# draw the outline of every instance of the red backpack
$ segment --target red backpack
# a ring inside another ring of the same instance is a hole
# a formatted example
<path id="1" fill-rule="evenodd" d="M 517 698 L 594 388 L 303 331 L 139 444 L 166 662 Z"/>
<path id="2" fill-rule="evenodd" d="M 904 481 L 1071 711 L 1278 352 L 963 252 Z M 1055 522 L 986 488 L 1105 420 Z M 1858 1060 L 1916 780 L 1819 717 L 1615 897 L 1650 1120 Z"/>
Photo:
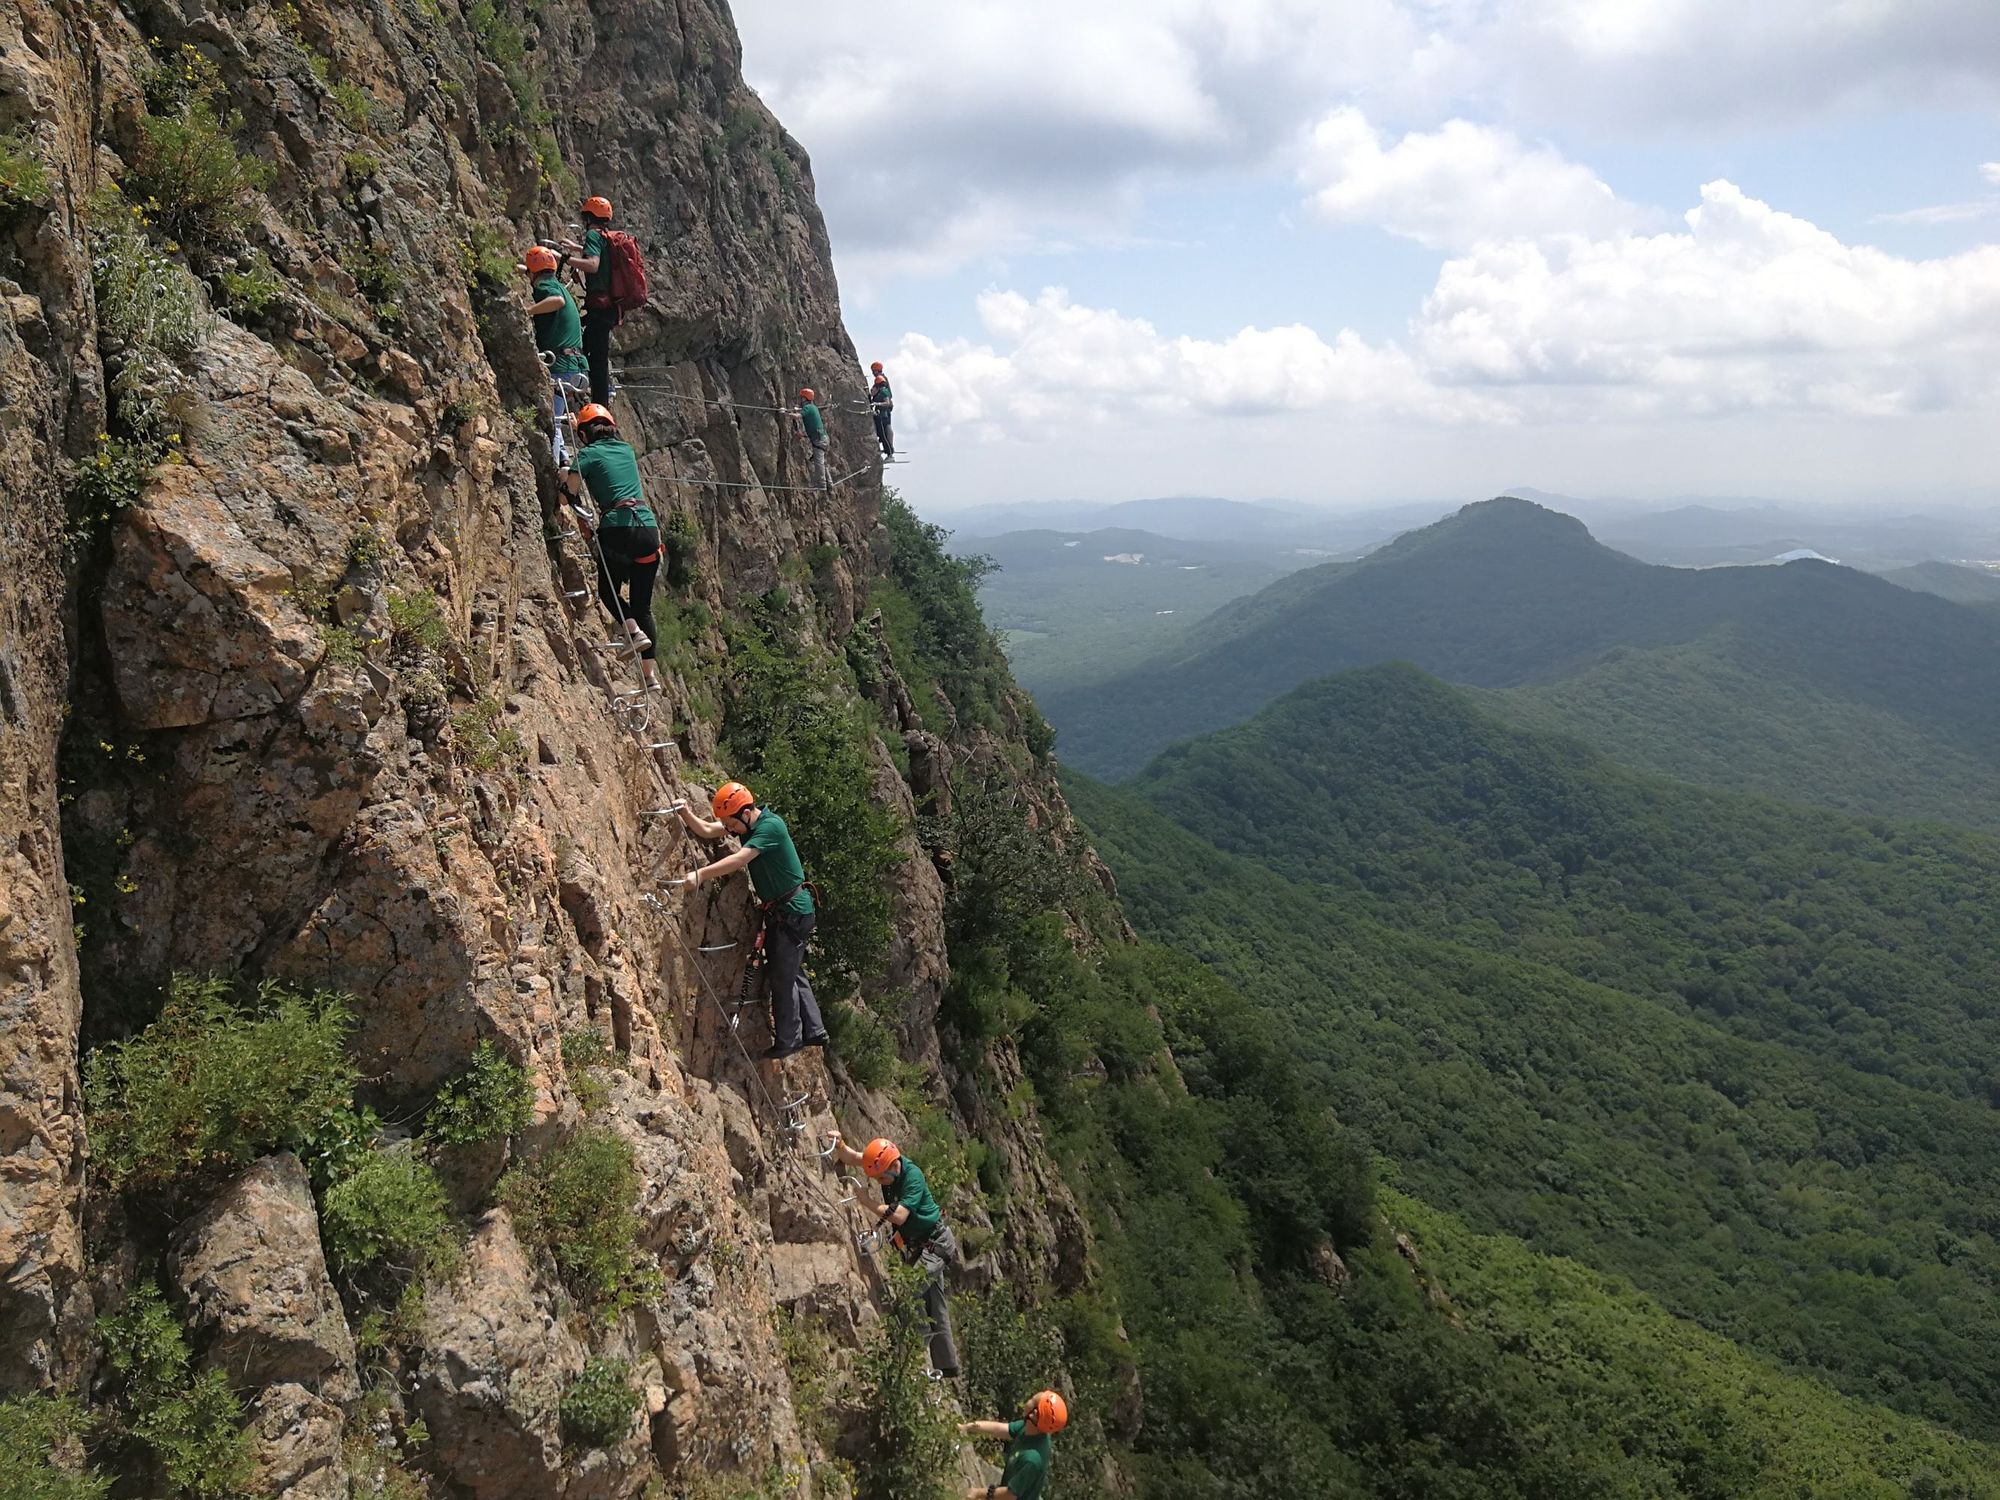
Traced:
<path id="1" fill-rule="evenodd" d="M 611 270 L 610 297 L 612 306 L 621 314 L 637 310 L 648 301 L 648 277 L 638 244 L 630 235 L 620 231 L 608 230 L 602 233 L 608 249 Z"/>

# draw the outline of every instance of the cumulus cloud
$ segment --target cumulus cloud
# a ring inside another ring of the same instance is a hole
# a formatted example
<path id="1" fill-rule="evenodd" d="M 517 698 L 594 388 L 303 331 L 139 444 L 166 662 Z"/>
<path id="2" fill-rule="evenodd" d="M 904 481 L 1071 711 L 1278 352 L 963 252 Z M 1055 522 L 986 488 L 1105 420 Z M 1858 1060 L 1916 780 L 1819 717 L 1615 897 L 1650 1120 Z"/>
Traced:
<path id="1" fill-rule="evenodd" d="M 910 413 L 913 431 L 961 430 L 987 436 L 1152 418 L 1265 415 L 1365 405 L 1377 413 L 1424 421 L 1504 420 L 1501 405 L 1483 392 L 1442 390 L 1424 379 L 1406 352 L 1373 344 L 1344 329 L 1329 340 L 1303 325 L 1244 329 L 1222 341 L 1166 336 L 1147 320 L 1077 304 L 1060 288 L 1046 288 L 1032 300 L 1014 291 L 988 291 L 977 300 L 985 339 L 938 341 L 920 333 L 905 336 L 895 358 L 901 385 L 924 392 L 921 410 Z"/>
<path id="2" fill-rule="evenodd" d="M 1979 170 L 1983 178 L 1989 183 L 1996 186 L 2000 186 L 2000 162 L 1990 162 L 1982 164 Z"/>
<path id="3" fill-rule="evenodd" d="M 1802 119 L 1873 106 L 1990 107 L 2000 103 L 2000 9 L 1990 0 L 1760 0 L 1329 0 L 961 0 L 945 7 L 917 0 L 877 0 L 847 24 L 803 20 L 796 6 L 744 5 L 738 13 L 750 78 L 814 156 L 820 193 L 850 280 L 943 269 L 1061 242 L 1117 236 L 1130 226 L 1149 186 L 1217 172 L 1281 168 L 1331 107 L 1354 106 L 1373 120 L 1425 126 L 1452 113 L 1500 122 L 1529 140 L 1578 123 L 1636 133 L 1663 122 L 1709 129 L 1762 119 Z M 1606 226 L 1583 171 L 1519 145 L 1507 161 L 1537 193 L 1571 192 L 1595 215 L 1573 227 L 1600 233 Z M 1405 169 L 1456 125 L 1377 149 Z M 1513 136 L 1470 134 L 1465 144 L 1500 151 Z"/>
<path id="4" fill-rule="evenodd" d="M 1526 145 L 1504 130 L 1454 119 L 1434 131 L 1409 134 L 1388 146 L 1358 108 L 1340 107 L 1317 123 L 1302 176 L 1318 214 L 1332 221 L 1373 224 L 1432 248 L 1460 248 L 1485 240 L 1564 233 L 1605 234 L 1627 230 L 1645 219 L 1643 212 L 1622 200 L 1594 174 L 1548 146 Z"/>
<path id="5" fill-rule="evenodd" d="M 1926 261 L 1851 245 L 1722 181 L 1706 185 L 1680 232 L 1486 240 L 1444 264 L 1403 345 L 1372 343 L 1345 329 L 1329 338 L 1303 326 L 1244 330 L 1222 341 L 1168 336 L 1144 319 L 1078 304 L 1056 288 L 1032 298 L 995 290 L 978 299 L 984 339 L 940 341 L 912 333 L 898 352 L 898 388 L 923 393 L 906 415 L 912 430 L 986 437 L 1030 435 L 1047 427 L 1200 420 L 1305 412 L 1419 424 L 1550 423 L 1771 412 L 1872 416 L 1983 408 L 2000 404 L 2000 245 Z"/>
<path id="6" fill-rule="evenodd" d="M 1853 245 L 1719 181 L 1705 186 L 1684 232 L 1603 240 L 1574 237 L 1548 246 L 1520 241 L 1485 245 L 1446 263 L 1417 321 L 1419 364 L 1436 380 L 1514 389 L 1532 410 L 1599 401 L 1623 411 L 1702 414 L 1747 409 L 1798 409 L 1878 415 L 1992 403 L 2000 384 L 2000 245 L 1924 262 Z"/>

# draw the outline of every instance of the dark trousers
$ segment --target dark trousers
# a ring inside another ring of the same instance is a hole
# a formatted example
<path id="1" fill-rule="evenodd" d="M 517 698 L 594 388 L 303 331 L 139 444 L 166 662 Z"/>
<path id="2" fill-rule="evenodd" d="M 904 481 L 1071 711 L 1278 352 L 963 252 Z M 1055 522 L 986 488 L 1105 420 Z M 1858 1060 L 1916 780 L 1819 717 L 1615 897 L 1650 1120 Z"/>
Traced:
<path id="1" fill-rule="evenodd" d="M 615 619 L 630 617 L 649 640 L 641 655 L 654 660 L 652 598 L 660 563 L 660 540 L 657 528 L 634 526 L 601 526 L 597 532 L 604 565 L 599 578 L 600 598 Z M 635 560 L 650 556 L 650 561 Z"/>
<path id="2" fill-rule="evenodd" d="M 588 364 L 591 400 L 599 404 L 609 404 L 611 390 L 609 362 L 611 334 L 620 319 L 616 308 L 593 308 L 585 307 L 582 319 L 582 346 Z"/>
<path id="3" fill-rule="evenodd" d="M 925 1304 L 930 1323 L 929 1349 L 931 1366 L 949 1378 L 957 1376 L 961 1370 L 951 1322 L 949 1302 L 949 1270 L 959 1262 L 958 1246 L 949 1225 L 941 1224 L 937 1232 L 909 1258 L 921 1268 L 925 1276 Z"/>
<path id="4" fill-rule="evenodd" d="M 893 457 L 894 451 L 891 414 L 888 410 L 877 408 L 873 414 L 874 425 L 877 438 L 885 457 Z"/>
<path id="5" fill-rule="evenodd" d="M 774 910 L 765 915 L 765 949 L 774 1045 L 782 1049 L 797 1050 L 805 1036 L 817 1036 L 826 1032 L 823 1020 L 803 967 L 806 945 L 816 925 L 816 913 L 800 914 Z"/>

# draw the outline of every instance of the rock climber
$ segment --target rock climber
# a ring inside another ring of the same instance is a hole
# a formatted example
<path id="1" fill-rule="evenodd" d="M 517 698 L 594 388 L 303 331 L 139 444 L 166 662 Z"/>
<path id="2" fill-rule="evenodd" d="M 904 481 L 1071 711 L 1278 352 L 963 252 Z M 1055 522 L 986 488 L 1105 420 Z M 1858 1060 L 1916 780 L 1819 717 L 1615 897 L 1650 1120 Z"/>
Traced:
<path id="1" fill-rule="evenodd" d="M 872 382 L 869 394 L 869 403 L 879 444 L 885 459 L 894 460 L 894 445 L 892 429 L 893 392 L 880 361 L 871 364 Z"/>
<path id="2" fill-rule="evenodd" d="M 801 432 L 810 446 L 813 471 L 817 482 L 822 489 L 830 489 L 828 458 L 828 437 L 824 421 L 817 405 L 815 391 L 810 387 L 799 390 L 800 407 L 799 414 Z"/>
<path id="3" fill-rule="evenodd" d="M 804 968 L 805 950 L 816 923 L 816 902 L 787 825 L 779 815 L 758 805 L 749 788 L 733 780 L 718 787 L 710 804 L 716 820 L 703 819 L 683 802 L 676 807 L 684 827 L 708 842 L 732 835 L 743 842 L 737 851 L 687 874 L 688 885 L 696 887 L 746 868 L 763 915 L 773 1041 L 760 1060 L 781 1061 L 808 1047 L 826 1047 L 829 1038 Z"/>
<path id="4" fill-rule="evenodd" d="M 958 1246 L 920 1168 L 886 1138 L 874 1138 L 859 1152 L 848 1146 L 838 1130 L 827 1133 L 834 1156 L 844 1165 L 857 1165 L 880 1186 L 884 1201 L 875 1211 L 880 1222 L 889 1227 L 906 1264 L 919 1266 L 926 1276 L 925 1303 L 930 1322 L 930 1364 L 943 1378 L 956 1378 L 961 1371 L 950 1318 L 947 1272 L 958 1263 Z"/>
<path id="5" fill-rule="evenodd" d="M 1051 1437 L 1066 1425 L 1068 1413 L 1064 1397 L 1046 1389 L 1030 1398 L 1021 1417 L 1009 1422 L 973 1421 L 960 1424 L 961 1435 L 1007 1439 L 1002 1477 L 998 1484 L 967 1489 L 964 1500 L 1038 1500 L 1045 1490 L 1052 1461 Z"/>
<path id="6" fill-rule="evenodd" d="M 557 242 L 564 253 L 563 264 L 578 274 L 585 294 L 582 327 L 582 346 L 588 365 L 592 402 L 602 405 L 609 402 L 611 389 L 609 366 L 611 334 L 621 317 L 612 299 L 612 269 L 604 234 L 614 218 L 609 199 L 594 195 L 585 198 L 579 207 L 584 227 L 583 240 L 565 239 Z"/>
<path id="7" fill-rule="evenodd" d="M 563 477 L 565 490 L 574 500 L 586 485 L 597 515 L 593 518 L 579 507 L 579 525 L 587 538 L 594 533 L 598 543 L 600 597 L 615 620 L 621 622 L 628 646 L 637 648 L 646 686 L 656 689 L 660 686 L 652 638 L 652 595 L 661 559 L 661 544 L 656 515 L 645 502 L 636 454 L 618 434 L 614 416 L 606 407 L 594 402 L 583 405 L 576 422 L 581 446 Z"/>
<path id="8" fill-rule="evenodd" d="M 529 305 L 537 351 L 550 357 L 550 369 L 556 383 L 573 396 L 581 396 L 587 385 L 588 365 L 583 352 L 579 311 L 571 294 L 559 279 L 560 258 L 555 251 L 537 244 L 527 251 L 521 269 L 528 275 L 534 300 Z"/>

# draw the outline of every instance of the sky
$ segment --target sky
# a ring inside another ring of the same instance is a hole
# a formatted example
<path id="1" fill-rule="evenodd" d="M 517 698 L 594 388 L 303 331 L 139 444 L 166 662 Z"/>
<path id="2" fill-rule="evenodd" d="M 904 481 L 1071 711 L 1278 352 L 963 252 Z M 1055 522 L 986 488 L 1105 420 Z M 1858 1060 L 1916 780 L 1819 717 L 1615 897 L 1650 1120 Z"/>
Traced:
<path id="1" fill-rule="evenodd" d="M 1198 494 L 1358 505 L 1488 495 L 1517 484 L 1586 496 L 1751 495 L 1820 503 L 1932 500 L 2000 505 L 2000 0 L 965 0 L 834 8 L 792 0 L 737 0 L 747 78 L 809 153 L 859 358 L 883 360 L 895 385 L 900 487 L 926 511 L 994 502 Z"/>

